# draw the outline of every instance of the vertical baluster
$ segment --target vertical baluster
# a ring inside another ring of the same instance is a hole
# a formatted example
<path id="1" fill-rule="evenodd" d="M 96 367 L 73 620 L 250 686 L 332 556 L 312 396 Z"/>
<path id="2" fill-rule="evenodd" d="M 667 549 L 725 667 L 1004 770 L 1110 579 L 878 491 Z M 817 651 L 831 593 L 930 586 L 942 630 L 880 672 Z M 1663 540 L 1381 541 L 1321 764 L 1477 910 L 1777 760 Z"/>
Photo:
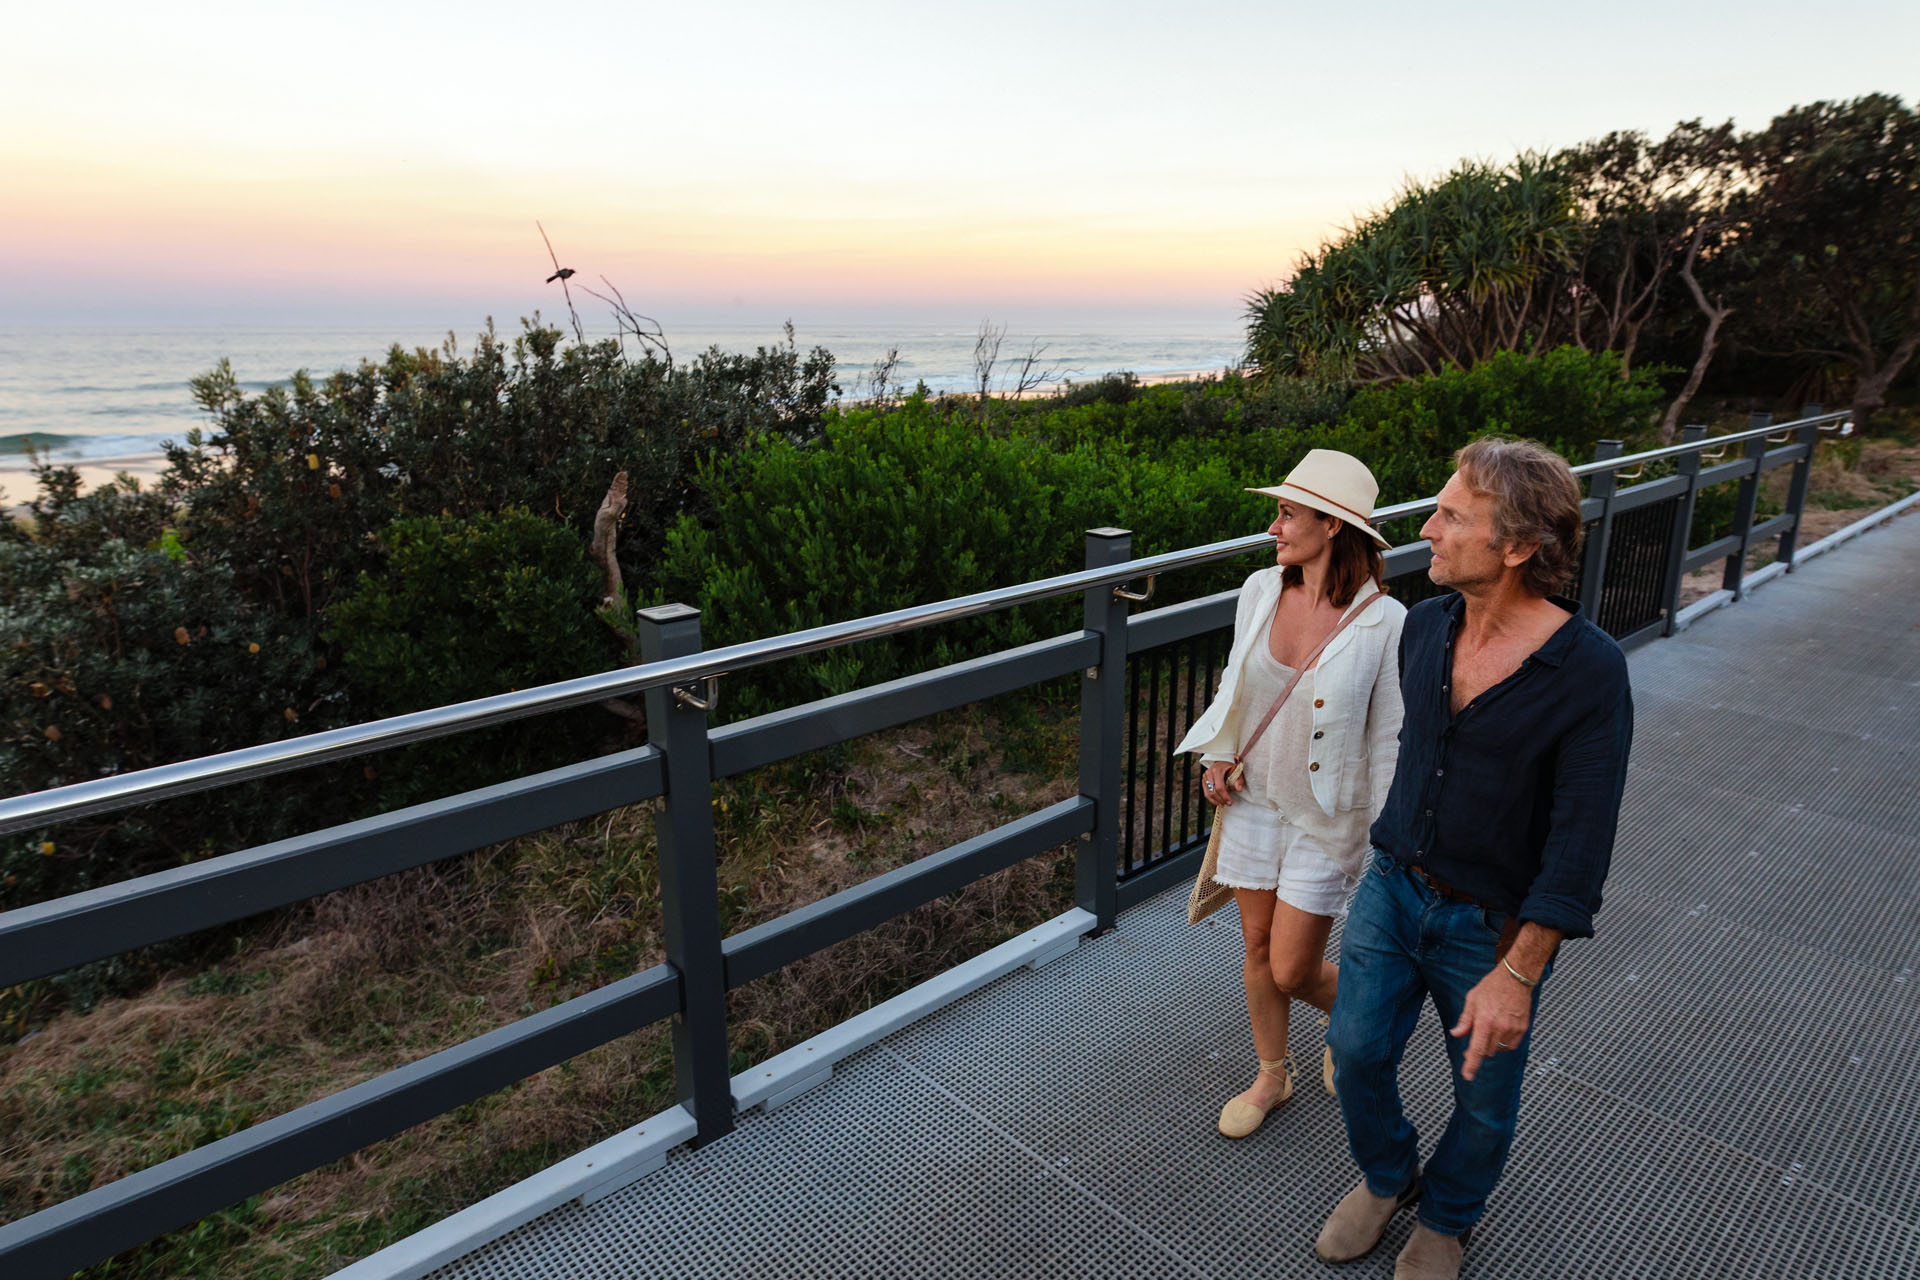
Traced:
<path id="1" fill-rule="evenodd" d="M 1592 475 L 1590 483 L 1590 497 L 1601 501 L 1601 510 L 1596 524 L 1589 534 L 1582 565 L 1580 596 L 1582 611 L 1589 620 L 1599 624 L 1605 583 L 1606 561 L 1610 548 L 1613 513 L 1613 498 L 1617 488 L 1617 476 L 1612 469 Z M 1619 457 L 1622 450 L 1622 442 L 1608 439 L 1596 443 L 1594 461 L 1603 461 Z"/>
<path id="2" fill-rule="evenodd" d="M 1125 751 L 1124 803 L 1125 813 L 1124 855 L 1120 865 L 1122 874 L 1131 872 L 1148 851 L 1139 842 L 1136 826 L 1137 780 L 1139 753 L 1140 687 L 1141 682 L 1139 661 L 1131 661 L 1128 670 L 1128 730 Z"/>
<path id="3" fill-rule="evenodd" d="M 1177 667 L 1174 662 L 1178 651 L 1170 646 L 1166 651 L 1169 656 L 1166 672 L 1167 694 L 1166 726 L 1161 735 L 1162 747 L 1164 753 L 1162 785 L 1162 841 L 1159 847 L 1164 858 L 1177 844 L 1172 823 L 1175 777 L 1178 761 L 1174 748 L 1178 745 L 1181 718 L 1177 710 Z"/>
<path id="4" fill-rule="evenodd" d="M 1158 849 L 1153 840 L 1154 803 L 1159 732 L 1159 659 L 1161 651 L 1156 651 L 1147 671 L 1148 689 L 1148 703 L 1146 745 L 1146 757 L 1143 770 L 1144 788 L 1142 820 L 1142 848 L 1143 862 L 1149 864 L 1155 861 Z"/>
<path id="5" fill-rule="evenodd" d="M 1778 545 L 1778 559 L 1787 565 L 1787 572 L 1792 572 L 1804 510 L 1810 470 L 1820 433 L 1818 424 L 1810 423 L 1801 427 L 1798 433 L 1800 445 L 1804 447 L 1804 453 L 1794 464 L 1786 507 L 1793 517 L 1793 522 L 1781 536 Z M 1824 410 L 1821 404 L 1807 404 L 1801 413 L 1804 418 L 1819 417 Z"/>
<path id="6" fill-rule="evenodd" d="M 1195 694 L 1199 646 L 1204 643 L 1204 637 L 1188 639 L 1182 646 L 1185 677 L 1184 721 L 1189 724 L 1197 718 L 1198 710 Z M 1191 836 L 1193 791 L 1193 755 L 1185 752 L 1181 758 L 1182 773 L 1180 838 L 1183 846 Z"/>
<path id="7" fill-rule="evenodd" d="M 1698 477 L 1703 464 L 1698 448 L 1679 456 L 1677 472 L 1687 478 L 1686 486 L 1677 499 L 1670 530 L 1663 588 L 1665 620 L 1662 635 L 1673 636 L 1684 574 L 1698 490 Z M 1706 435 L 1706 425 L 1690 424 L 1682 428 L 1681 443 L 1698 445 Z"/>
<path id="8" fill-rule="evenodd" d="M 1723 574 L 1723 589 L 1733 592 L 1736 600 L 1743 598 L 1745 568 L 1750 546 L 1760 478 L 1761 461 L 1767 449 L 1765 435 L 1756 435 L 1747 442 L 1744 457 L 1749 469 L 1740 482 L 1732 534 L 1738 541 L 1737 550 L 1728 558 Z M 1770 423 L 1771 413 L 1757 412 L 1750 416 L 1750 428 L 1763 428 Z"/>

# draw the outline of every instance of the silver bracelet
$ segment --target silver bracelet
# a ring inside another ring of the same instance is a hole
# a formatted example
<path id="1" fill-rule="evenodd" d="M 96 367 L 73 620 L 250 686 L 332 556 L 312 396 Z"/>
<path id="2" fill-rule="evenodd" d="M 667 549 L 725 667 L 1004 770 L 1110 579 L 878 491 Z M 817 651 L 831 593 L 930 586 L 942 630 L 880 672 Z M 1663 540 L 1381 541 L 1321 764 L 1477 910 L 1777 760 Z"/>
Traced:
<path id="1" fill-rule="evenodd" d="M 1510 975 L 1528 989 L 1534 988 L 1537 984 L 1538 979 L 1531 979 L 1522 974 L 1509 963 L 1505 956 L 1501 956 L 1500 962 Z"/>

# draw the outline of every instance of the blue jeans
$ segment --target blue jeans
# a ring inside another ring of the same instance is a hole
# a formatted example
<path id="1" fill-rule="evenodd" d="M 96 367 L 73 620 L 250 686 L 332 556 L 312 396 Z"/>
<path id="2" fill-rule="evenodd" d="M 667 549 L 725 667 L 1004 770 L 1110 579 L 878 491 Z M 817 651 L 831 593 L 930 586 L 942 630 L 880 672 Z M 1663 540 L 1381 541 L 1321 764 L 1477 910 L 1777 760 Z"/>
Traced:
<path id="1" fill-rule="evenodd" d="M 1425 997 L 1431 997 L 1445 1033 L 1459 1021 L 1467 993 L 1497 966 L 1496 947 L 1506 916 L 1435 894 L 1419 877 L 1376 849 L 1345 922 L 1339 965 L 1339 984 L 1328 1038 L 1351 1151 L 1373 1195 L 1398 1196 L 1419 1173 L 1423 1184 L 1418 1217 L 1431 1231 L 1460 1236 L 1477 1221 L 1504 1168 L 1514 1133 L 1532 1030 L 1515 1048 L 1484 1059 L 1471 1083 L 1461 1076 L 1468 1039 L 1446 1036 L 1456 1106 L 1422 1173 L 1415 1130 L 1405 1117 L 1398 1088 L 1399 1066 Z M 1550 965 L 1532 996 L 1534 1014 Z"/>

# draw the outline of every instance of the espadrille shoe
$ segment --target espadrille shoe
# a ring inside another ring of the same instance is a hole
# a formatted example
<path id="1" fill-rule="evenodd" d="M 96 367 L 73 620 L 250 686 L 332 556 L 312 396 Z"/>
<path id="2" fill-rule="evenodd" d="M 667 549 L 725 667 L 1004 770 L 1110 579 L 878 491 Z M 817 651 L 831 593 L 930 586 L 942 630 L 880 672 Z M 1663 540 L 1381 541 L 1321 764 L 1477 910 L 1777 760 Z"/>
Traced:
<path id="1" fill-rule="evenodd" d="M 1457 1280 L 1461 1268 L 1466 1238 L 1440 1234 L 1417 1222 L 1410 1237 L 1397 1259 L 1393 1280 Z"/>
<path id="2" fill-rule="evenodd" d="M 1419 1196 L 1420 1183 L 1417 1174 L 1405 1190 L 1395 1197 L 1380 1197 L 1371 1193 L 1364 1179 L 1340 1201 L 1325 1223 L 1315 1245 L 1317 1255 L 1327 1262 L 1345 1262 L 1364 1256 L 1376 1247 L 1390 1221 L 1399 1210 L 1414 1202 Z"/>
<path id="3" fill-rule="evenodd" d="M 1258 1075 L 1278 1074 L 1283 1084 L 1279 1095 L 1267 1108 L 1260 1107 L 1240 1096 L 1230 1100 L 1223 1108 L 1218 1121 L 1219 1132 L 1226 1137 L 1236 1139 L 1248 1136 L 1259 1128 L 1269 1111 L 1287 1101 L 1291 1095 L 1293 1083 L 1289 1057 L 1276 1060 L 1260 1060 Z"/>

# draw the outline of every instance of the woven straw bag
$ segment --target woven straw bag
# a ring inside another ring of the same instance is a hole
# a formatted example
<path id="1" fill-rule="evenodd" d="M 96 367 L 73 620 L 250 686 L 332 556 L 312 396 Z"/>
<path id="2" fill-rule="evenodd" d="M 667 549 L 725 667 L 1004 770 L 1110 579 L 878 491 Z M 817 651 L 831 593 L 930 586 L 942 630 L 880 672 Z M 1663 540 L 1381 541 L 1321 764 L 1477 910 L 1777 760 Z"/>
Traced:
<path id="1" fill-rule="evenodd" d="M 1218 859 L 1223 827 L 1216 812 L 1201 867 L 1191 892 L 1188 908 L 1189 924 L 1196 924 L 1233 898 L 1232 887 L 1219 884 L 1213 878 L 1218 866 Z M 1227 774 L 1228 787 L 1233 786 L 1243 773 L 1243 766 L 1237 759 Z"/>

